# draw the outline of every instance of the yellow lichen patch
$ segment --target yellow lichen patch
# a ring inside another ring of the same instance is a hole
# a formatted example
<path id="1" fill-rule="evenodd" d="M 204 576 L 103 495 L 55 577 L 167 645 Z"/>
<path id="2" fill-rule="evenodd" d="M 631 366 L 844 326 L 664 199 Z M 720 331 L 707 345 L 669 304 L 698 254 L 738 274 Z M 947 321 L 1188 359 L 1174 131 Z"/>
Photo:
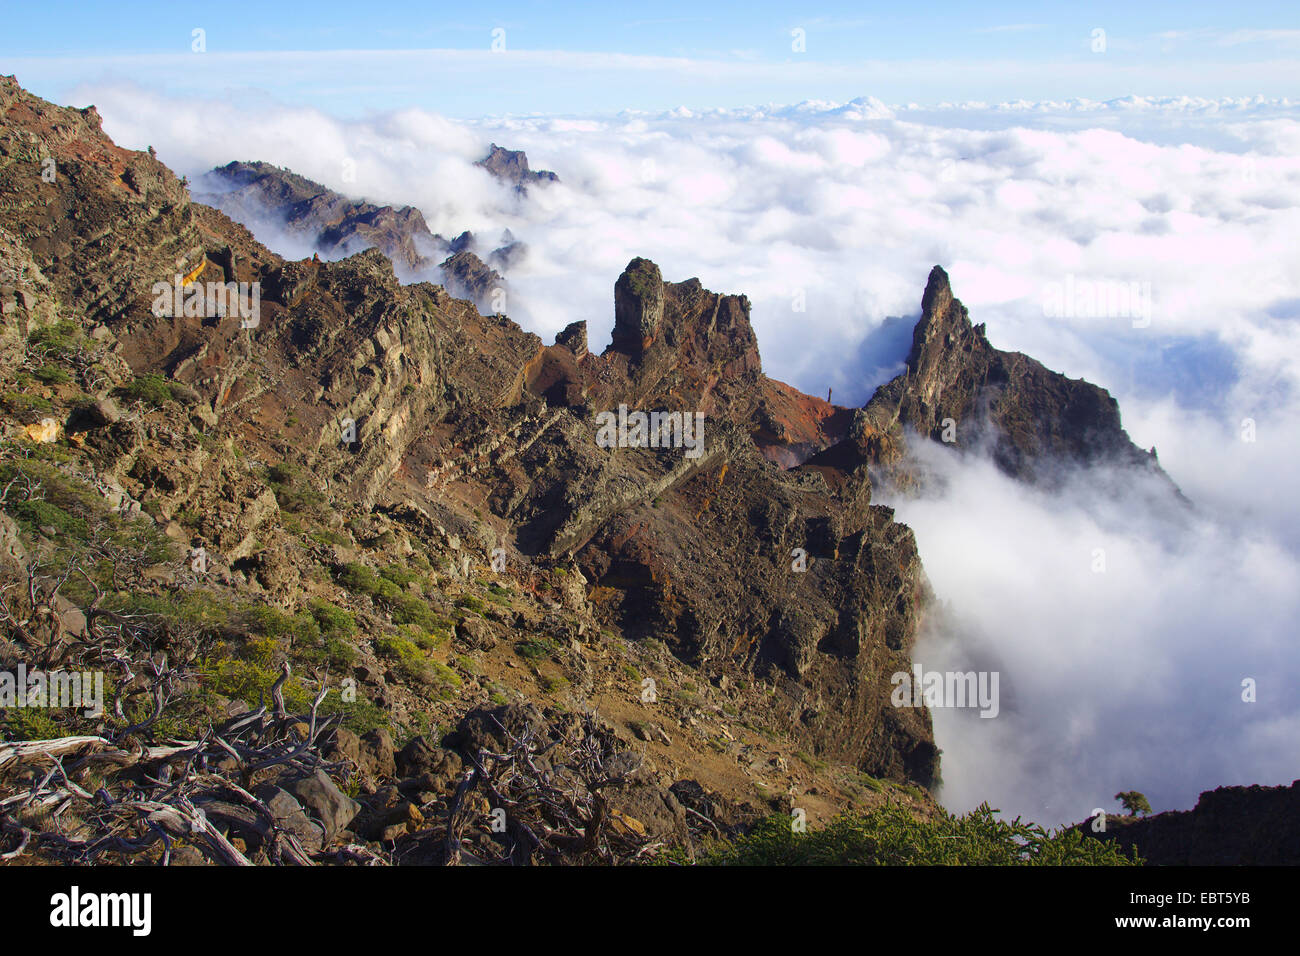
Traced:
<path id="1" fill-rule="evenodd" d="M 40 422 L 25 426 L 24 435 L 28 440 L 38 443 L 52 443 L 58 440 L 59 434 L 59 426 L 57 420 L 47 417 Z"/>
<path id="2" fill-rule="evenodd" d="M 701 506 L 694 514 L 694 520 L 698 520 L 709 507 L 712 501 L 712 495 L 706 495 Z M 721 487 L 728 469 L 728 463 L 724 461 L 720 469 L 717 480 L 716 486 Z"/>
<path id="3" fill-rule="evenodd" d="M 635 818 L 616 809 L 610 809 L 610 821 L 612 829 L 627 834 L 645 837 L 647 832 L 643 823 Z"/>
<path id="4" fill-rule="evenodd" d="M 186 288 L 190 286 L 196 280 L 200 277 L 205 270 L 208 263 L 205 258 L 195 269 L 184 276 L 182 282 L 182 286 Z"/>

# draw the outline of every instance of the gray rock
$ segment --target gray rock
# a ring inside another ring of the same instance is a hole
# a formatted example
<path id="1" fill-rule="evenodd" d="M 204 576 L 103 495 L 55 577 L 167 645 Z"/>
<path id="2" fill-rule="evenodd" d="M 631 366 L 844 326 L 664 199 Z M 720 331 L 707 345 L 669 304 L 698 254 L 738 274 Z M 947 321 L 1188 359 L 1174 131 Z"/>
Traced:
<path id="1" fill-rule="evenodd" d="M 497 640 L 492 627 L 487 621 L 478 617 L 468 617 L 457 625 L 456 636 L 459 641 L 468 647 L 475 650 L 489 650 L 496 646 Z"/>
<path id="2" fill-rule="evenodd" d="M 370 775 L 385 778 L 392 778 L 396 773 L 395 757 L 392 736 L 386 728 L 378 728 L 366 734 L 360 741 L 360 751 L 364 770 Z"/>
<path id="3" fill-rule="evenodd" d="M 346 829 L 361 810 L 361 804 L 341 792 L 330 777 L 318 769 L 313 775 L 289 782 L 286 789 L 323 825 L 327 842 L 332 842 L 341 830 Z"/>
<path id="4" fill-rule="evenodd" d="M 326 832 L 322 824 L 314 822 L 305 813 L 301 804 L 289 793 L 279 787 L 271 786 L 259 790 L 258 794 L 270 811 L 277 828 L 292 834 L 309 854 L 322 850 Z"/>
<path id="5" fill-rule="evenodd" d="M 115 423 L 121 419 L 121 412 L 115 401 L 111 397 L 103 396 L 83 405 L 78 408 L 84 421 L 91 427 L 104 427 Z"/>

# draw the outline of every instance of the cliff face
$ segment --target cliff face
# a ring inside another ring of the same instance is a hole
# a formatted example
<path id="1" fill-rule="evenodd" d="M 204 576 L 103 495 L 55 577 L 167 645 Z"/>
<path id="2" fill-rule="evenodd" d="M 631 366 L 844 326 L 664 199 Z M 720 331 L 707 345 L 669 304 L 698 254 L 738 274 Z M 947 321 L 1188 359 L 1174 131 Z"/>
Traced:
<path id="1" fill-rule="evenodd" d="M 777 708 L 788 731 L 818 753 L 857 765 L 870 773 L 932 782 L 938 766 L 926 711 L 898 710 L 888 705 L 889 675 L 905 666 L 927 590 L 910 530 L 894 522 L 890 510 L 873 506 L 866 461 L 780 469 L 764 455 L 774 449 L 796 458 L 792 445 L 823 445 L 831 440 L 814 425 L 782 445 L 791 428 L 781 421 L 779 399 L 808 398 L 763 376 L 746 298 L 709 293 L 697 280 L 666 284 L 654 264 L 636 258 L 616 283 L 614 342 L 603 355 L 575 356 L 566 380 L 568 411 L 506 471 L 493 505 L 517 530 L 521 547 L 544 555 L 574 556 L 609 616 L 630 633 L 660 639 L 706 673 L 757 674 L 775 681 Z M 594 417 L 624 405 L 633 410 L 702 413 L 705 428 L 697 458 L 680 449 L 600 448 L 593 439 Z"/>

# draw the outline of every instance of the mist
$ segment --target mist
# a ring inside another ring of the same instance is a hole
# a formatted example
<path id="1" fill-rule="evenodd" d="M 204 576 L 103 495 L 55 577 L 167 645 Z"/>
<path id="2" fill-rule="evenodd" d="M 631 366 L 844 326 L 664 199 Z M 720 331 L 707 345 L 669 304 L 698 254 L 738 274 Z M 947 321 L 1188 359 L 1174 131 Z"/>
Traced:
<path id="1" fill-rule="evenodd" d="M 914 498 L 882 489 L 876 500 L 895 506 L 897 518 L 914 529 L 924 565 L 942 605 L 928 617 L 913 656 L 927 670 L 1000 672 L 1001 710 L 993 720 L 968 710 L 934 709 L 935 736 L 944 753 L 942 802 L 951 810 L 967 810 L 985 801 L 1004 812 L 1051 825 L 1081 821 L 1098 809 L 1120 813 L 1112 795 L 1122 790 L 1142 790 L 1156 810 L 1191 807 L 1201 791 L 1225 785 L 1290 784 L 1300 766 L 1300 661 L 1295 650 L 1295 622 L 1300 611 L 1300 560 L 1277 536 L 1231 523 L 1208 508 L 1176 506 L 1161 483 L 1131 472 L 1063 467 L 1061 486 L 1047 490 L 1012 480 L 978 450 L 966 455 L 914 436 L 908 446 L 931 475 L 928 493 Z M 1254 684 L 1254 702 L 1244 700 L 1247 679 Z"/>

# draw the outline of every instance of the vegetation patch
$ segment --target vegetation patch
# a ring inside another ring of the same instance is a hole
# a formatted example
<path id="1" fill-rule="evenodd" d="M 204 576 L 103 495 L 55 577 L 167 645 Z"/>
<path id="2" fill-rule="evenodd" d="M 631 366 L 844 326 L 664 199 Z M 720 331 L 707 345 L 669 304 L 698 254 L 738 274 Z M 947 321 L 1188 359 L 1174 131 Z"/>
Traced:
<path id="1" fill-rule="evenodd" d="M 557 651 L 557 646 L 553 640 L 548 638 L 532 638 L 518 641 L 514 647 L 516 654 L 526 660 L 533 661 L 540 661 L 550 657 Z"/>
<path id="2" fill-rule="evenodd" d="M 855 810 L 840 815 L 821 828 L 796 833 L 789 815 L 774 815 L 757 824 L 747 835 L 730 840 L 714 840 L 697 857 L 696 864 L 732 866 L 813 865 L 1086 865 L 1095 866 L 1140 865 L 1140 858 L 1127 856 L 1113 843 L 1097 840 L 1072 829 L 1051 832 L 1035 824 L 1001 820 L 987 804 L 959 817 L 942 811 L 931 820 L 917 820 L 910 811 L 896 803 L 868 810 Z M 688 863 L 683 850 L 669 854 L 673 862 Z"/>
<path id="3" fill-rule="evenodd" d="M 137 401 L 153 408 L 160 408 L 177 399 L 172 386 L 164 376 L 158 373 L 148 373 L 134 379 L 118 389 L 118 394 L 128 401 Z"/>

